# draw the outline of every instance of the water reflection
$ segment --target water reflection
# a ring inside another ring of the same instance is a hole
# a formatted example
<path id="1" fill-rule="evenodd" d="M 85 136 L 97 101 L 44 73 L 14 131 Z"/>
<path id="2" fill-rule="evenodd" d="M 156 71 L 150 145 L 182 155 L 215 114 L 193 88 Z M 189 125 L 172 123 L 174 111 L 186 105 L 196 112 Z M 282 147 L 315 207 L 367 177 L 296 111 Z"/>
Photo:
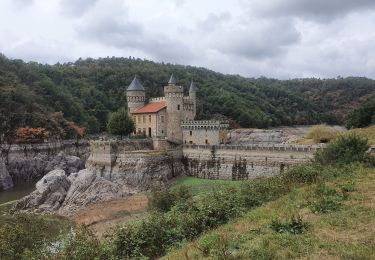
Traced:
<path id="1" fill-rule="evenodd" d="M 2 204 L 10 201 L 17 200 L 27 195 L 33 191 L 35 190 L 35 184 L 33 183 L 17 183 L 14 188 L 9 190 L 4 191 L 0 191 L 0 204 Z"/>

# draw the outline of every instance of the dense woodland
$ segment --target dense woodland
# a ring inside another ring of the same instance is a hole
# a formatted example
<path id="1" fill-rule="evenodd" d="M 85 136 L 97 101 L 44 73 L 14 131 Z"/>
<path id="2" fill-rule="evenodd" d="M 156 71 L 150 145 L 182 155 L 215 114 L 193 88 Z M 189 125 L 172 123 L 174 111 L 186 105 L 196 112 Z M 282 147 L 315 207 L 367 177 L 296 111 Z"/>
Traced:
<path id="1" fill-rule="evenodd" d="M 224 116 L 242 127 L 267 127 L 283 125 L 325 123 L 343 123 L 347 114 L 364 103 L 375 98 L 375 81 L 367 78 L 341 78 L 324 80 L 315 79 L 278 80 L 263 78 L 251 79 L 235 75 L 225 75 L 201 68 L 160 63 L 132 58 L 120 58 L 80 59 L 73 63 L 46 65 L 33 62 L 26 63 L 21 60 L 11 60 L 0 54 L 0 125 L 3 136 L 20 127 L 44 127 L 51 135 L 67 138 L 72 136 L 76 127 L 85 127 L 88 133 L 97 133 L 105 130 L 109 113 L 126 106 L 125 90 L 136 73 L 145 87 L 147 97 L 163 96 L 163 88 L 172 72 L 178 77 L 179 83 L 188 89 L 189 82 L 193 79 L 199 89 L 198 96 L 198 119 L 209 119 L 215 116 L 220 117 Z"/>

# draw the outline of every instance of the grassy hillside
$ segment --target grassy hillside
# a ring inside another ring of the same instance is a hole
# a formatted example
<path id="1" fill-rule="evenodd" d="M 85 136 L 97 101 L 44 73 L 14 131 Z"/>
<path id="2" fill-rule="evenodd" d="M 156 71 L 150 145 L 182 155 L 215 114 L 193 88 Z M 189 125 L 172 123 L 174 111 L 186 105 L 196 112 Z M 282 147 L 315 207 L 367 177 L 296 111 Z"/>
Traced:
<path id="1" fill-rule="evenodd" d="M 225 75 L 202 68 L 161 63 L 131 58 L 109 58 L 78 60 L 73 63 L 57 64 L 52 66 L 35 63 L 26 63 L 20 60 L 12 60 L 0 55 L 0 118 L 4 124 L 15 128 L 20 126 L 45 127 L 56 132 L 68 124 L 66 120 L 74 122 L 79 125 L 87 127 L 88 132 L 95 133 L 105 130 L 108 113 L 126 105 L 125 91 L 135 74 L 140 78 L 146 90 L 146 97 L 163 96 L 163 88 L 172 72 L 178 77 L 180 84 L 187 87 L 190 81 L 194 80 L 199 89 L 198 98 L 198 119 L 209 119 L 215 115 L 222 115 L 234 120 L 244 127 L 262 127 L 297 124 L 314 124 L 320 122 L 332 123 L 343 117 L 347 111 L 368 99 L 375 91 L 375 81 L 363 78 L 334 79 L 330 80 L 277 81 L 262 78 L 255 80 L 233 75 Z"/>
<path id="2" fill-rule="evenodd" d="M 195 241 L 187 244 L 181 248 L 170 252 L 164 259 L 288 259 L 292 258 L 325 259 L 375 259 L 375 169 L 358 169 L 352 174 L 340 177 L 324 184 L 316 184 L 295 189 L 278 199 L 248 212 L 245 216 L 206 234 Z M 292 227 L 284 226 L 276 230 L 272 227 L 272 223 L 291 224 L 291 217 L 297 220 Z M 316 207 L 312 210 L 313 202 L 321 207 Z M 339 198 L 341 193 L 345 194 L 343 198 Z M 301 222 L 297 223 L 300 216 Z"/>

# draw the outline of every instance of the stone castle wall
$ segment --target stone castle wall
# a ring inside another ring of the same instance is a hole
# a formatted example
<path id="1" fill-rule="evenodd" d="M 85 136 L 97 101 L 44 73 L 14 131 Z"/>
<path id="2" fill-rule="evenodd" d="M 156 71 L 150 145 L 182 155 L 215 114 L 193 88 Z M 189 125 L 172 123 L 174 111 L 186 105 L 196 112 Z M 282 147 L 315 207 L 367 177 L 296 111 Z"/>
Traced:
<path id="1" fill-rule="evenodd" d="M 184 145 L 183 152 L 188 164 L 187 171 L 189 175 L 202 178 L 215 179 L 223 179 L 240 180 L 264 176 L 272 176 L 280 173 L 290 166 L 306 163 L 310 163 L 313 159 L 313 153 L 324 148 L 323 146 L 315 145 L 310 146 L 300 145 L 257 145 L 241 146 L 221 145 L 217 146 L 201 145 Z"/>

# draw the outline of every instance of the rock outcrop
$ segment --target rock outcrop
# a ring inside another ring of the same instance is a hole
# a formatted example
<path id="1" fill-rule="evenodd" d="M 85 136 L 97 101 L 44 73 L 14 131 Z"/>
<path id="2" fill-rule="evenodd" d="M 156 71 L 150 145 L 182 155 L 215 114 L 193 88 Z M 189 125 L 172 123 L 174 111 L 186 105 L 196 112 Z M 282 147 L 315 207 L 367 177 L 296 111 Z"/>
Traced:
<path id="1" fill-rule="evenodd" d="M 84 168 L 84 164 L 89 154 L 89 145 L 87 141 L 82 140 L 78 143 L 72 141 L 63 141 L 55 143 L 29 144 L 21 144 L 13 145 L 7 154 L 7 163 L 6 168 L 13 182 L 14 183 L 35 182 L 41 179 L 47 173 L 55 169 L 64 169 L 67 173 L 76 172 Z"/>
<path id="2" fill-rule="evenodd" d="M 135 193 L 148 190 L 154 186 L 163 186 L 167 184 L 170 179 L 183 173 L 184 168 L 179 156 L 175 157 L 169 154 L 162 153 L 158 153 L 154 151 L 127 151 L 119 149 L 110 149 L 103 147 L 103 154 L 97 151 L 93 151 L 94 156 L 86 162 L 86 169 L 76 172 L 74 167 L 68 167 L 70 161 L 78 162 L 75 160 L 62 160 L 57 163 L 65 169 L 51 171 L 40 180 L 37 184 L 36 191 L 20 200 L 15 206 L 15 210 L 31 210 L 41 212 L 56 212 L 62 215 L 71 215 L 81 208 L 93 203 L 106 201 L 123 197 L 129 196 Z"/>
<path id="3" fill-rule="evenodd" d="M 37 211 L 52 212 L 58 210 L 61 206 L 66 196 L 71 184 L 64 170 L 57 169 L 50 172 L 37 182 L 36 186 L 36 190 L 29 195 L 23 198 L 16 203 L 15 209 L 37 209 Z"/>
<path id="4" fill-rule="evenodd" d="M 3 160 L 0 160 L 0 191 L 9 189 L 13 187 L 13 182 L 11 176 L 10 176 L 5 164 Z"/>

